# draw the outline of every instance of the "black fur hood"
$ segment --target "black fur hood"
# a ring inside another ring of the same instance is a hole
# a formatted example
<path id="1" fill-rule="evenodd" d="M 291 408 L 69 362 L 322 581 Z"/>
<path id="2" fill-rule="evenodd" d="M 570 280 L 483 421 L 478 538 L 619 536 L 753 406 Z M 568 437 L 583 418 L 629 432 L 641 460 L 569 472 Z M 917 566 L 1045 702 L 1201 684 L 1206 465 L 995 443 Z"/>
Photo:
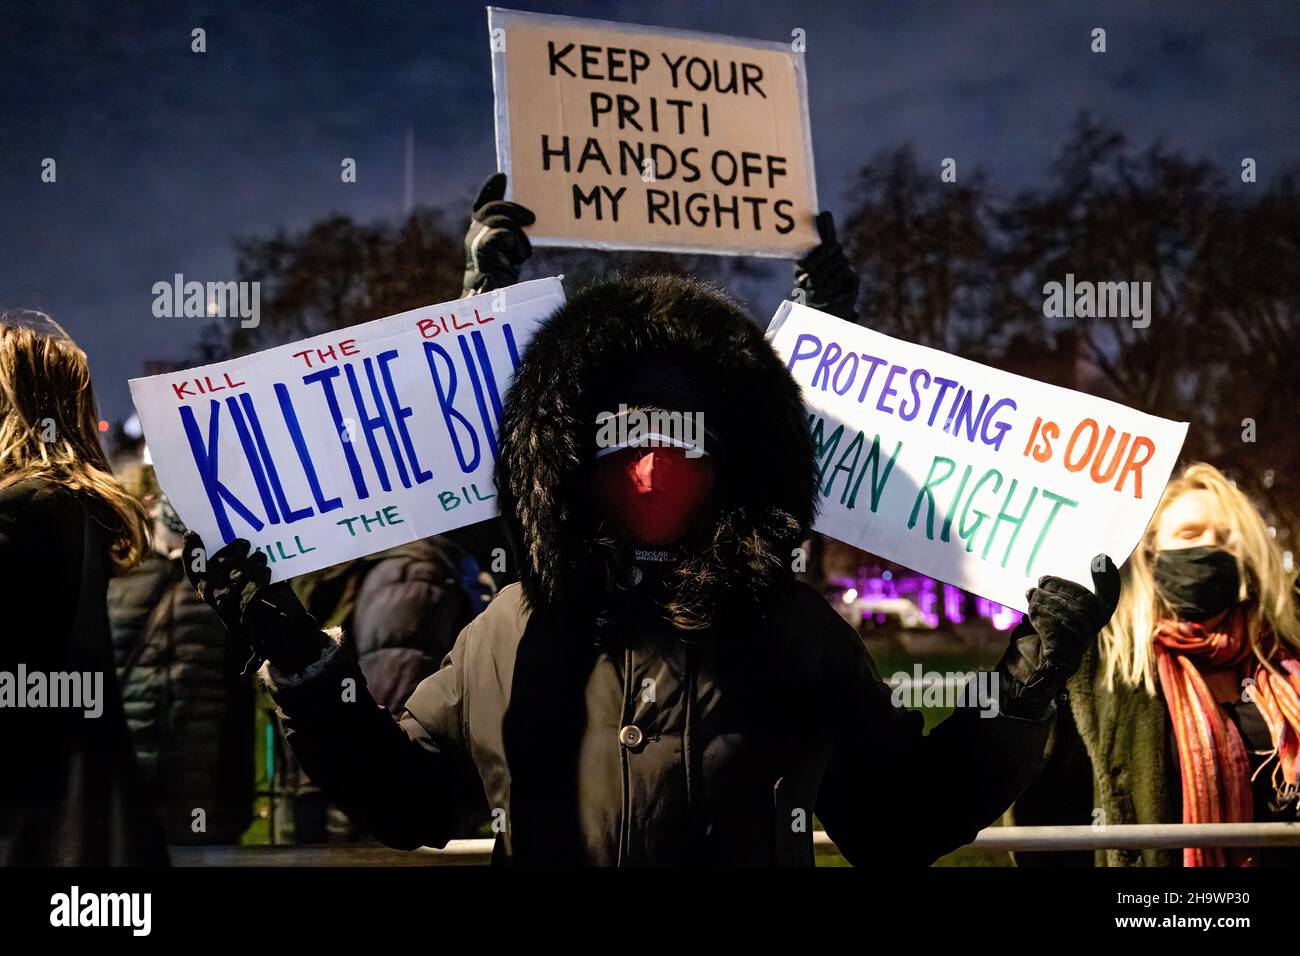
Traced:
<path id="1" fill-rule="evenodd" d="M 666 576 L 666 610 L 677 627 L 704 628 L 724 607 L 758 604 L 776 583 L 791 576 L 792 555 L 814 517 L 816 486 L 815 460 L 799 388 L 756 325 L 720 289 L 692 279 L 667 275 L 601 280 L 576 293 L 543 324 L 526 349 L 503 408 L 496 479 L 503 514 L 520 547 L 521 579 L 526 599 L 533 609 L 601 599 L 620 557 L 596 513 L 589 488 L 596 449 L 596 418 L 602 411 L 616 411 L 620 402 L 702 412 L 709 436 L 721 445 L 714 526 L 698 530 Z"/>

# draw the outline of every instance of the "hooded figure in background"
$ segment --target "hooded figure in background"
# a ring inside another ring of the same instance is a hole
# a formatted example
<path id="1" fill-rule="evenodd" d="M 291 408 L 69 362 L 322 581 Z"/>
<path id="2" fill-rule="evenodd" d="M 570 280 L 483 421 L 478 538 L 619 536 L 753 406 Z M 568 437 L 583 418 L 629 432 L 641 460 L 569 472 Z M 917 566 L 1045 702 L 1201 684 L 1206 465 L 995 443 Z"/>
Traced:
<path id="1" fill-rule="evenodd" d="M 814 814 L 849 861 L 928 864 L 993 822 L 1038 772 L 1057 693 L 1113 610 L 1113 565 L 1095 575 L 1101 596 L 1054 577 L 1030 593 L 1030 615 L 998 668 L 999 713 L 990 718 L 964 708 L 926 737 L 921 715 L 896 706 L 857 635 L 814 590 L 793 580 L 797 549 L 814 516 L 818 476 L 799 388 L 754 323 L 718 289 L 682 277 L 650 276 L 599 282 L 576 294 L 541 326 L 523 356 L 503 412 L 497 478 L 502 510 L 520 545 L 520 575 L 459 636 L 440 669 L 417 686 L 397 720 L 371 698 L 346 633 L 326 636 L 282 582 L 271 586 L 265 559 L 240 539 L 210 557 L 194 586 L 268 662 L 264 669 L 298 757 L 320 786 L 390 847 L 442 846 L 470 820 L 492 821 L 496 861 L 526 864 L 812 864 Z M 185 546 L 197 557 L 204 545 L 193 536 Z"/>

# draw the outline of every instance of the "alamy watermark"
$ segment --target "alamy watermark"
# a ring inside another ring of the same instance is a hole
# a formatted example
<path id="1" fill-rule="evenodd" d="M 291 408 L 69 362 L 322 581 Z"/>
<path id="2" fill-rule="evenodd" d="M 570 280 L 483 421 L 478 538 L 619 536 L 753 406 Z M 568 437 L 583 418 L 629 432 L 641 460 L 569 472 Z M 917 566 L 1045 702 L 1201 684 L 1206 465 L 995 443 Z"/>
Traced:
<path id="1" fill-rule="evenodd" d="M 892 688 L 891 701 L 895 707 L 916 708 L 922 707 L 937 708 L 973 707 L 979 709 L 981 718 L 997 717 L 1000 712 L 999 703 L 1000 684 L 996 672 L 982 671 L 947 673 L 924 671 L 921 664 L 916 663 L 911 674 L 899 670 L 887 681 Z"/>
<path id="2" fill-rule="evenodd" d="M 147 892 L 82 892 L 78 885 L 72 885 L 67 893 L 56 893 L 51 896 L 50 926 L 58 928 L 89 927 L 93 928 L 116 927 L 130 928 L 134 936 L 148 936 L 151 932 L 152 894 Z"/>
<path id="3" fill-rule="evenodd" d="M 1044 296 L 1043 315 L 1048 318 L 1111 318 L 1130 319 L 1133 328 L 1144 329 L 1151 324 L 1152 293 L 1150 281 L 1110 282 L 1076 281 L 1073 273 L 1067 273 L 1064 283 L 1049 280 L 1043 287 L 1042 292 Z"/>
<path id="4" fill-rule="evenodd" d="M 260 323 L 260 282 L 231 281 L 213 282 L 185 281 L 183 274 L 174 274 L 172 282 L 157 281 L 152 288 L 154 298 L 152 310 L 156 318 L 238 318 L 242 328 L 257 328 Z"/>
<path id="5" fill-rule="evenodd" d="M 704 448 L 705 430 L 703 412 L 692 413 L 659 409 L 629 409 L 626 404 L 620 404 L 617 412 L 603 411 L 596 416 L 597 431 L 596 444 L 598 449 L 613 450 L 629 447 L 676 447 L 684 449 L 686 458 L 698 458 L 706 453 Z"/>
<path id="6" fill-rule="evenodd" d="M 19 663 L 16 672 L 0 671 L 0 708 L 25 709 L 36 709 L 40 708 L 82 710 L 86 718 L 94 719 L 102 716 L 104 700 L 104 676 L 102 672 L 57 672 L 29 671 L 24 663 Z"/>

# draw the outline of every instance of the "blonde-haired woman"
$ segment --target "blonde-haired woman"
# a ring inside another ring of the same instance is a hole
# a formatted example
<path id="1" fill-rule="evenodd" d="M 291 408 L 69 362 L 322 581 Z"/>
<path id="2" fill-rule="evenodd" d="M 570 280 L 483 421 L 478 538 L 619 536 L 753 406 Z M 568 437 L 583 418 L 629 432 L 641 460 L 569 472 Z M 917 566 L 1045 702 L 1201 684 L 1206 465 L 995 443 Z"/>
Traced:
<path id="1" fill-rule="evenodd" d="M 1118 609 L 1069 685 L 1070 708 L 1061 712 L 1052 756 L 1040 780 L 1015 807 L 1019 823 L 1080 822 L 1126 823 L 1296 821 L 1300 759 L 1300 637 L 1294 575 L 1286 570 L 1280 548 L 1250 500 L 1214 466 L 1195 462 L 1167 487 L 1141 544 L 1128 562 Z M 1181 852 L 1112 850 L 1097 854 L 1100 864 L 1215 866 L 1298 862 L 1296 849 L 1188 848 Z M 1072 862 L 1063 854 L 1047 859 L 1028 853 L 1019 862 Z"/>
<path id="2" fill-rule="evenodd" d="M 114 478 L 97 439 L 97 419 L 86 355 L 53 320 L 39 312 L 0 313 L 0 609 L 5 625 L 0 641 L 0 840 L 0 865 L 137 865 L 166 863 L 160 832 L 139 792 L 130 740 L 115 677 L 106 607 L 107 578 L 138 560 L 147 542 L 146 514 Z"/>

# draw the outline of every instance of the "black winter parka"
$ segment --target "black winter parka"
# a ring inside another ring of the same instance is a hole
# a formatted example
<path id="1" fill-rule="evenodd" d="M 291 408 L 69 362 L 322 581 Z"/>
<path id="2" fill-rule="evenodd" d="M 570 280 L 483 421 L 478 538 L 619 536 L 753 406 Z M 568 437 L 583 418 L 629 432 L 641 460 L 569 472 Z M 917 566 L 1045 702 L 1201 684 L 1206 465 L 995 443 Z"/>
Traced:
<path id="1" fill-rule="evenodd" d="M 1039 771 L 1048 723 L 960 711 L 925 737 L 920 714 L 894 706 L 859 637 L 812 588 L 791 582 L 771 619 L 746 633 L 707 633 L 687 642 L 671 626 L 648 616 L 578 632 L 560 616 L 525 610 L 519 585 L 509 586 L 460 636 L 441 669 L 418 686 L 399 723 L 369 697 L 355 657 L 345 645 L 328 655 L 307 679 L 282 679 L 275 691 L 294 751 L 315 780 L 384 842 L 398 848 L 441 846 L 471 818 L 492 821 L 497 831 L 496 861 L 530 864 L 813 864 L 812 817 L 816 814 L 847 860 L 876 865 L 925 865 L 962 844 L 997 818 Z M 357 700 L 339 690 L 352 685 L 362 689 Z"/>
<path id="2" fill-rule="evenodd" d="M 151 550 L 136 567 L 108 583 L 108 612 L 123 704 L 144 783 L 154 800 L 169 845 L 236 844 L 253 818 L 255 706 L 251 676 L 242 676 L 249 649 L 230 639 L 217 614 L 204 604 L 187 580 L 179 556 L 170 558 Z M 203 810 L 202 827 L 196 825 L 195 810 Z"/>
<path id="3" fill-rule="evenodd" d="M 507 588 L 463 631 L 438 671 L 420 683 L 397 721 L 371 699 L 346 638 L 300 674 L 268 673 L 295 752 L 317 783 L 393 847 L 440 846 L 470 818 L 492 821 L 497 861 L 524 864 L 812 864 L 814 814 L 850 861 L 880 865 L 928 864 L 995 820 L 1039 771 L 1050 717 L 1032 721 L 962 710 L 926 737 L 921 716 L 894 706 L 859 637 L 816 592 L 792 578 L 799 547 L 812 522 L 821 481 L 798 386 L 755 324 L 718 290 L 693 280 L 661 276 L 601 281 L 574 296 L 539 328 L 523 355 L 502 412 L 496 477 L 501 509 L 518 545 L 520 583 Z M 717 470 L 714 500 L 680 546 L 655 554 L 619 542 L 591 501 L 598 415 L 624 405 L 701 414 Z"/>

